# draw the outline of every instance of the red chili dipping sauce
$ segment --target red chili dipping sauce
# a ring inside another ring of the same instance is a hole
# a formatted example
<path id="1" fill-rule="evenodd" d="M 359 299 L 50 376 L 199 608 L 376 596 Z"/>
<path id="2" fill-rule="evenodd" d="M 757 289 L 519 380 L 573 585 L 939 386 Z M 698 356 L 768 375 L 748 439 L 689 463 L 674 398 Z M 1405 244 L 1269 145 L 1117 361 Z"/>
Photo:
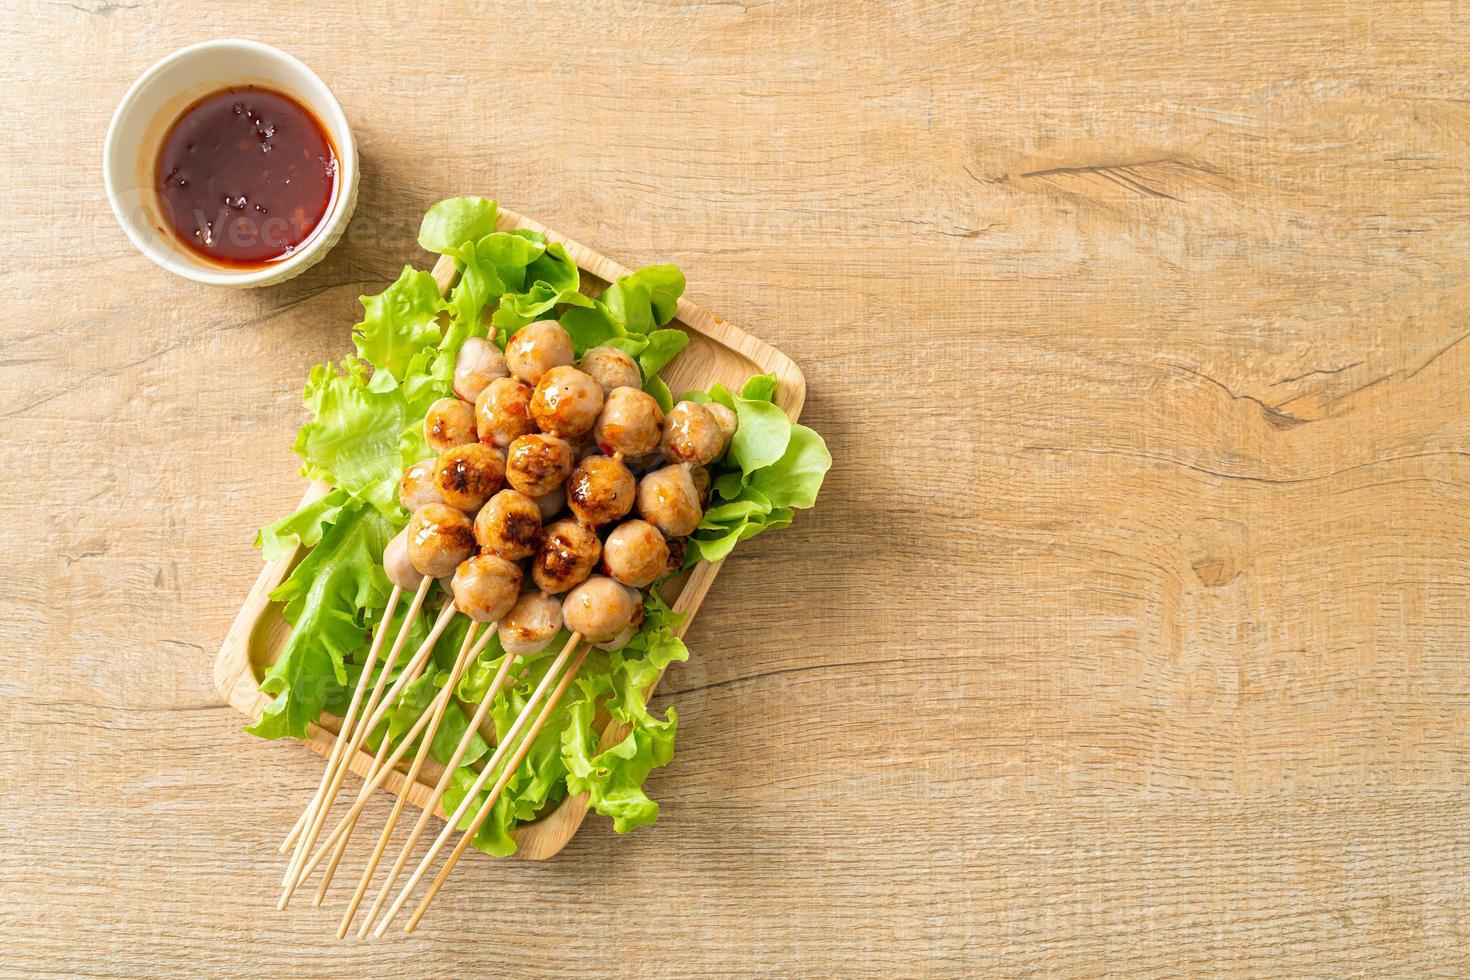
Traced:
<path id="1" fill-rule="evenodd" d="M 311 112 L 289 96 L 268 89 L 247 85 L 224 89 L 201 98 L 188 107 L 170 127 L 163 140 L 155 165 L 155 183 L 164 220 L 190 250 L 218 264 L 234 267 L 262 267 L 287 257 L 310 237 L 333 203 L 338 175 L 337 155 L 324 128 Z"/>

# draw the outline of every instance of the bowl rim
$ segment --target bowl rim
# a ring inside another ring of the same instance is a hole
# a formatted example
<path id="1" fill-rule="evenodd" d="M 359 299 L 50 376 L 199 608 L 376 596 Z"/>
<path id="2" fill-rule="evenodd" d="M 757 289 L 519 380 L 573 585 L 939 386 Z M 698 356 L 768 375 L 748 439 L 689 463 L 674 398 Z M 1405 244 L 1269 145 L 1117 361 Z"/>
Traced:
<path id="1" fill-rule="evenodd" d="M 355 196 L 357 176 L 357 151 L 347 116 L 330 87 L 307 64 L 288 52 L 265 43 L 245 38 L 220 38 L 193 43 L 170 52 L 153 63 L 129 85 L 114 110 L 103 142 L 102 161 L 104 185 L 112 213 L 135 248 L 163 269 L 203 284 L 242 287 L 269 283 L 284 279 L 314 262 L 338 240 L 337 226 L 350 218 Z M 123 117 L 147 85 L 175 63 L 203 52 L 227 48 L 248 52 L 251 56 L 282 60 L 318 87 L 320 96 L 296 93 L 309 108 L 320 116 L 332 135 L 339 162 L 338 188 L 331 208 L 303 248 L 284 259 L 257 269 L 235 270 L 209 267 L 179 258 L 138 233 L 124 213 L 120 191 L 112 177 Z"/>

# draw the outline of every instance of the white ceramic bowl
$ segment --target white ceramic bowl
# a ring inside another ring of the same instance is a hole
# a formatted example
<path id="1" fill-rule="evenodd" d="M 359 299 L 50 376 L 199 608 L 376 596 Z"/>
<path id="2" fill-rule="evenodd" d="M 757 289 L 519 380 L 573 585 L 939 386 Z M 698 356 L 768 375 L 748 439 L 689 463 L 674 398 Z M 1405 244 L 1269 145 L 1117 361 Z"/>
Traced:
<path id="1" fill-rule="evenodd" d="M 339 103 L 322 80 L 299 60 L 275 48 L 255 41 L 230 39 L 205 42 L 180 49 L 157 62 L 129 87 L 113 117 L 106 136 L 103 165 L 106 190 L 116 217 L 133 243 L 159 266 L 192 280 L 213 285 L 248 287 L 277 283 L 295 276 L 321 259 L 339 241 L 355 209 L 359 175 L 357 154 L 348 123 Z M 223 87 L 254 83 L 286 93 L 310 109 L 323 124 L 338 154 L 338 179 L 333 201 L 312 235 L 288 257 L 261 268 L 240 269 L 216 264 L 178 242 L 159 213 L 159 200 L 153 185 L 153 168 L 158 149 L 171 122 L 195 100 Z"/>

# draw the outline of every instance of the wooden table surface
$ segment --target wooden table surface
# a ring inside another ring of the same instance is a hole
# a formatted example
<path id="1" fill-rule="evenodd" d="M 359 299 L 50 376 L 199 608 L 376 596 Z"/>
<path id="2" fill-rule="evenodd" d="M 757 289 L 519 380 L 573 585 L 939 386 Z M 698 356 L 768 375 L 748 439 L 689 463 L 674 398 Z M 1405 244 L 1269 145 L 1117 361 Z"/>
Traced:
<path id="1" fill-rule="evenodd" d="M 492 5 L 473 19 L 447 4 L 16 2 L 0 25 L 0 226 L 8 255 L 0 381 L 4 612 L 0 619 L 0 971 L 21 973 L 855 975 L 1470 972 L 1470 475 L 1470 8 L 1435 0 L 1397 4 L 859 4 L 798 0 Z M 278 842 L 317 783 L 321 761 L 296 746 L 253 739 L 211 685 L 212 657 L 259 566 L 253 528 L 292 507 L 303 489 L 290 448 L 307 367 L 345 352 L 358 298 L 425 257 L 412 242 L 426 205 L 459 193 L 485 193 L 629 265 L 674 260 L 688 272 L 690 298 L 790 352 L 810 382 L 806 416 L 837 458 L 818 508 L 731 560 L 689 636 L 694 660 L 668 677 L 657 701 L 681 709 L 678 756 L 649 780 L 662 820 L 623 839 L 598 817 L 551 863 L 467 860 L 418 936 L 337 944 L 334 910 L 276 911 Z M 285 46 L 329 81 L 353 122 L 364 160 L 360 207 L 347 239 L 321 264 L 287 285 L 235 294 L 171 279 L 132 249 L 111 216 L 98 169 L 105 126 L 126 85 L 156 58 L 195 40 L 236 34 Z"/>

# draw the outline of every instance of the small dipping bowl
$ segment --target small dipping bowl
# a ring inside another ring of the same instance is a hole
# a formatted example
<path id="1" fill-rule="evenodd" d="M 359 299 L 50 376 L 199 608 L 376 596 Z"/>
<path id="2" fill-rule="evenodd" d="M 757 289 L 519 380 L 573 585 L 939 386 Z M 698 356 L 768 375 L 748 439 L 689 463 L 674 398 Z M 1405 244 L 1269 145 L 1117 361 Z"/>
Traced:
<path id="1" fill-rule="evenodd" d="M 116 217 L 133 244 L 160 267 L 197 282 L 232 287 L 254 287 L 279 283 L 295 276 L 320 260 L 339 241 L 355 209 L 359 177 L 358 158 L 345 113 L 325 83 L 301 61 L 269 45 L 247 40 L 231 39 L 204 42 L 180 49 L 157 62 L 128 88 L 111 121 L 105 140 L 103 166 L 106 191 Z M 180 241 L 161 211 L 154 170 L 160 147 L 174 121 L 197 100 L 223 88 L 252 85 L 281 92 L 297 101 L 316 117 L 329 138 L 337 159 L 337 176 L 332 201 L 311 234 L 289 254 L 259 267 L 238 267 L 215 262 Z"/>

